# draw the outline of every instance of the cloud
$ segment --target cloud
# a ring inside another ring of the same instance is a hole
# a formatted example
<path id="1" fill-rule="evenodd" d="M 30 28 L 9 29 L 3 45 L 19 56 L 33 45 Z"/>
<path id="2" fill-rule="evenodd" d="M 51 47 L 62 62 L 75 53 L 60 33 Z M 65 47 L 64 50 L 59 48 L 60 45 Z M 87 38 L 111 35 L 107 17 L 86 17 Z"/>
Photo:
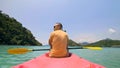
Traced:
<path id="1" fill-rule="evenodd" d="M 109 28 L 108 31 L 111 35 L 112 34 L 116 32 L 116 30 L 112 28 Z"/>

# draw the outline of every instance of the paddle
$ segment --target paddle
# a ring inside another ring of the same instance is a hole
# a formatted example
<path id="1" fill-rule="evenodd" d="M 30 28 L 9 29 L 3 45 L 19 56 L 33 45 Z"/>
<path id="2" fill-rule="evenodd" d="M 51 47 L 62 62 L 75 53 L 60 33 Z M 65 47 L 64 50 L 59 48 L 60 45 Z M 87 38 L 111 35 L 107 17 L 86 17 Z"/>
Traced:
<path id="1" fill-rule="evenodd" d="M 32 51 L 42 51 L 51 50 L 49 49 L 33 49 L 21 48 L 12 48 L 14 49 L 9 49 L 8 52 L 10 54 L 22 54 Z M 70 49 L 86 49 L 97 50 L 101 50 L 103 48 L 99 47 L 85 47 L 81 48 L 67 48 Z"/>
<path id="2" fill-rule="evenodd" d="M 82 47 L 84 48 L 94 50 L 102 50 L 102 48 L 100 47 Z"/>

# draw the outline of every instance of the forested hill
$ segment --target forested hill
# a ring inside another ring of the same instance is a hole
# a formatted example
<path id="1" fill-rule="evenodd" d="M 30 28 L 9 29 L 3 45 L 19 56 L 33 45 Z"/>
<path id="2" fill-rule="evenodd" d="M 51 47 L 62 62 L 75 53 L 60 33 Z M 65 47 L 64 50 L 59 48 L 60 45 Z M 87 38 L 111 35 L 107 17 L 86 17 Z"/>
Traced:
<path id="1" fill-rule="evenodd" d="M 32 34 L 31 31 L 26 28 L 22 26 L 22 24 L 15 19 L 4 13 L 3 14 L 1 10 L 0 12 L 0 45 L 43 45 L 39 42 L 38 42 Z"/>
<path id="2" fill-rule="evenodd" d="M 97 42 L 86 45 L 87 46 L 94 46 L 107 47 L 120 47 L 120 40 L 113 40 L 108 38 L 106 39 L 105 39 L 98 41 Z"/>
<path id="3" fill-rule="evenodd" d="M 68 45 L 71 46 L 82 46 L 78 43 L 77 43 L 74 41 L 70 39 L 69 38 Z"/>

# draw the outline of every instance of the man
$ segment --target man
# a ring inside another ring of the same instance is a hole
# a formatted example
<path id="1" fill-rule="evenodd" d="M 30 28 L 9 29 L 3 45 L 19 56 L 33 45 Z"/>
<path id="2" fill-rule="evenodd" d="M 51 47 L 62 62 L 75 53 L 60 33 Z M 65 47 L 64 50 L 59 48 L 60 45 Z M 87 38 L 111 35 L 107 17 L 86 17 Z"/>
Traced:
<path id="1" fill-rule="evenodd" d="M 67 50 L 68 46 L 68 36 L 66 32 L 62 30 L 63 27 L 61 23 L 56 23 L 54 27 L 54 30 L 50 35 L 49 41 L 50 47 L 49 57 L 53 57 L 57 58 L 66 57 L 68 56 L 68 48 Z"/>

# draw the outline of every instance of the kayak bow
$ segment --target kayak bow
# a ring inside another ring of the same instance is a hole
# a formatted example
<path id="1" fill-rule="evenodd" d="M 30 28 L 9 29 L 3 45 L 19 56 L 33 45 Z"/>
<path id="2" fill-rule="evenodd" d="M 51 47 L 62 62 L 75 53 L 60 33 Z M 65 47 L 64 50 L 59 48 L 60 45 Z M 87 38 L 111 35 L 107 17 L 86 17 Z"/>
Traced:
<path id="1" fill-rule="evenodd" d="M 68 57 L 62 58 L 52 58 L 48 57 L 48 53 L 44 54 L 33 59 L 23 63 L 22 64 L 18 64 L 18 65 L 11 67 L 14 68 L 106 68 L 104 66 L 94 63 L 84 59 L 85 58 L 82 58 L 74 54 L 72 54 Z"/>

